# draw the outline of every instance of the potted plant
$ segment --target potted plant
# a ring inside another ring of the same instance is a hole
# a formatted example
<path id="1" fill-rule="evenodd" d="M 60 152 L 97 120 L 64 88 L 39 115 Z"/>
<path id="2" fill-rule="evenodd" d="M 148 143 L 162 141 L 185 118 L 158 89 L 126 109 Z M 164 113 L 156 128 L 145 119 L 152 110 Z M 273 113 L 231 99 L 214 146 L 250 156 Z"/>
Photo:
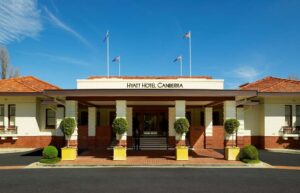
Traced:
<path id="1" fill-rule="evenodd" d="M 126 160 L 126 143 L 123 143 L 121 142 L 126 140 L 126 135 L 125 135 L 128 129 L 128 123 L 126 119 L 121 117 L 117 117 L 113 122 L 112 127 L 113 131 L 117 134 L 116 135 L 118 141 L 118 145 L 114 147 L 113 160 Z"/>
<path id="2" fill-rule="evenodd" d="M 186 119 L 188 118 L 182 117 L 184 118 L 179 118 L 175 121 L 174 126 L 174 128 L 176 132 L 177 136 L 177 140 L 178 142 L 176 146 L 176 160 L 188 160 L 188 148 L 185 143 L 185 140 L 186 134 L 189 130 L 190 125 L 188 120 Z"/>
<path id="3" fill-rule="evenodd" d="M 60 128 L 64 134 L 66 142 L 66 147 L 61 148 L 61 152 L 62 160 L 75 160 L 77 156 L 77 147 L 70 147 L 70 139 L 75 130 L 76 126 L 76 122 L 74 118 L 70 118 L 68 117 L 63 119 L 60 125 Z"/>
<path id="4" fill-rule="evenodd" d="M 239 121 L 236 119 L 227 119 L 224 124 L 224 128 L 226 132 L 228 135 L 232 136 L 232 141 L 236 141 L 234 139 L 234 134 L 236 134 L 240 125 Z M 230 146 L 226 146 L 225 149 L 225 159 L 230 160 L 239 160 L 240 148 L 236 146 L 236 142 L 234 145 Z M 230 140 L 230 137 L 229 138 Z"/>

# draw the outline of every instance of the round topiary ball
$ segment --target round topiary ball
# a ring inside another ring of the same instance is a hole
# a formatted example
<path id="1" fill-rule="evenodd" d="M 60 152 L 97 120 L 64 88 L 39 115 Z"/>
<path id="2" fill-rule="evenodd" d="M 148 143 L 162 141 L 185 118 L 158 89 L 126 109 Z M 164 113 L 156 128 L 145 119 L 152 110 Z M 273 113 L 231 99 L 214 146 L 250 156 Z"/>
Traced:
<path id="1" fill-rule="evenodd" d="M 44 148 L 42 154 L 43 152 L 43 158 L 48 159 L 53 159 L 58 157 L 58 151 L 56 147 L 54 146 L 48 146 Z"/>
<path id="2" fill-rule="evenodd" d="M 128 123 L 126 119 L 124 118 L 118 117 L 114 119 L 112 126 L 114 132 L 120 135 L 125 134 L 123 133 L 127 132 L 128 128 Z"/>
<path id="3" fill-rule="evenodd" d="M 224 128 L 225 130 L 228 134 L 232 134 L 235 133 L 240 125 L 239 121 L 236 119 L 227 119 L 224 124 Z"/>
<path id="4" fill-rule="evenodd" d="M 259 159 L 259 155 L 258 151 L 256 147 L 252 145 L 247 145 L 243 147 L 241 153 L 241 159 L 257 160 Z"/>
<path id="5" fill-rule="evenodd" d="M 61 129 L 65 136 L 69 137 L 72 136 L 73 132 L 74 133 L 76 126 L 76 122 L 74 118 L 66 117 L 68 118 L 64 118 L 61 122 L 60 125 L 60 129 Z"/>
<path id="6" fill-rule="evenodd" d="M 187 118 L 180 118 L 176 120 L 174 124 L 174 128 L 176 132 L 177 133 L 181 134 L 189 132 L 188 131 L 190 126 L 189 122 Z"/>

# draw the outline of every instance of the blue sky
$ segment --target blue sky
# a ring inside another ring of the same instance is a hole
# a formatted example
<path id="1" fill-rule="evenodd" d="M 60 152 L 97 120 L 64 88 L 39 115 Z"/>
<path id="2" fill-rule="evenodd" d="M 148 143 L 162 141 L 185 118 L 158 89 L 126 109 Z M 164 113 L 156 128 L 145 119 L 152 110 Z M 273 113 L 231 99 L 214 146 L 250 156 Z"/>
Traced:
<path id="1" fill-rule="evenodd" d="M 11 64 L 19 68 L 22 75 L 32 75 L 64 88 L 76 88 L 76 79 L 85 78 L 91 75 L 106 75 L 105 45 L 102 41 L 107 30 L 110 30 L 110 47 L 111 61 L 114 56 L 120 55 L 122 59 L 122 75 L 179 75 L 180 71 L 178 64 L 172 62 L 177 55 L 183 54 L 184 75 L 188 75 L 188 41 L 182 38 L 186 31 L 191 30 L 192 34 L 193 56 L 193 75 L 210 75 L 216 78 L 225 79 L 225 88 L 235 88 L 240 84 L 258 79 L 268 75 L 283 77 L 291 75 L 299 76 L 300 64 L 300 0 L 230 0 L 226 1 L 204 0 L 112 0 L 107 1 L 95 0 L 39 0 L 5 0 L 0 2 L 0 44 L 4 44 L 9 50 Z M 118 71 L 116 63 L 111 63 L 111 75 L 117 75 Z"/>

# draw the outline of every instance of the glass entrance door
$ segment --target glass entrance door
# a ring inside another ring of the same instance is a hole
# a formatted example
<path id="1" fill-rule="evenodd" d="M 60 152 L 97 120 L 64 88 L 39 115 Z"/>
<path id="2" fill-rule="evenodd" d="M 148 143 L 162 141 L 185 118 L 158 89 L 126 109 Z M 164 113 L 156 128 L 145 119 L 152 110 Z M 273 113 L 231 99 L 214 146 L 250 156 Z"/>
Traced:
<path id="1" fill-rule="evenodd" d="M 157 135 L 159 134 L 157 120 L 157 114 L 151 113 L 145 113 L 144 116 L 144 130 L 143 134 L 146 135 Z"/>

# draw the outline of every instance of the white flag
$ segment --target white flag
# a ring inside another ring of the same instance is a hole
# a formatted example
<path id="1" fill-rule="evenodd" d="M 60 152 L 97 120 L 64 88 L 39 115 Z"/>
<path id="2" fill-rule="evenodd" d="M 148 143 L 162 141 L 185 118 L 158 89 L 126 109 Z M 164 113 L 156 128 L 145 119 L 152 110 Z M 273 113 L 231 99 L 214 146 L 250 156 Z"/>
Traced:
<path id="1" fill-rule="evenodd" d="M 184 38 L 188 39 L 191 38 L 191 32 L 189 32 L 191 31 L 187 32 L 184 34 Z"/>
<path id="2" fill-rule="evenodd" d="M 119 57 L 121 56 L 117 56 L 111 61 L 114 62 L 119 62 L 121 58 Z"/>
<path id="3" fill-rule="evenodd" d="M 103 42 L 106 42 L 109 37 L 109 31 L 107 31 L 104 39 Z"/>
<path id="4" fill-rule="evenodd" d="M 182 56 L 180 55 L 181 56 L 177 56 L 174 60 L 173 62 L 182 61 Z"/>

